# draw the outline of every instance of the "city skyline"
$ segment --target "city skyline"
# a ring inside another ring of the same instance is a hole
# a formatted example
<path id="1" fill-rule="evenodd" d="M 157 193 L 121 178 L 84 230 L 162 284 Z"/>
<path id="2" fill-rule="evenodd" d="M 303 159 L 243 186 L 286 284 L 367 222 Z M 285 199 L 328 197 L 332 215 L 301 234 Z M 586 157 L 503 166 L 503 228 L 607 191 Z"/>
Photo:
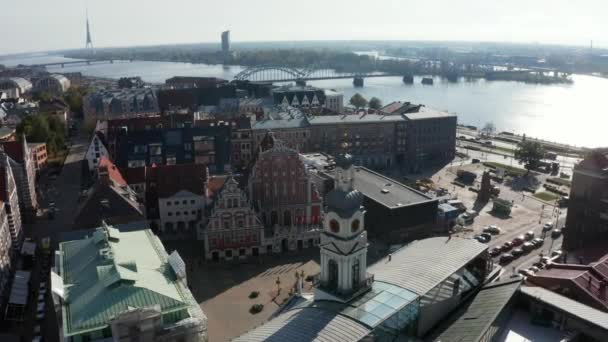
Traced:
<path id="1" fill-rule="evenodd" d="M 608 24 L 600 19 L 599 14 L 608 10 L 608 5 L 599 1 L 588 1 L 584 7 L 564 1 L 541 1 L 530 3 L 518 0 L 505 4 L 488 3 L 477 0 L 469 0 L 457 6 L 437 1 L 418 3 L 383 0 L 375 3 L 360 1 L 354 3 L 340 0 L 329 3 L 314 0 L 305 7 L 323 9 L 314 13 L 314 26 L 306 15 L 293 15 L 295 3 L 287 4 L 273 0 L 267 1 L 264 6 L 237 0 L 219 4 L 182 0 L 180 6 L 168 7 L 154 6 L 139 0 L 123 3 L 116 0 L 103 1 L 88 1 L 88 13 L 92 33 L 97 47 L 136 46 L 191 43 L 218 42 L 221 31 L 232 30 L 235 42 L 352 40 L 376 40 L 399 41 L 421 40 L 436 41 L 476 41 L 534 43 L 586 46 L 593 40 L 595 48 L 608 46 L 608 40 L 602 40 L 598 33 L 608 30 Z M 20 36 L 9 36 L 0 54 L 83 48 L 86 35 L 86 3 L 73 0 L 61 0 L 52 6 L 40 6 L 33 8 L 28 4 L 16 3 L 11 11 L 0 14 L 6 32 L 19 32 Z M 376 9 L 381 20 L 368 20 L 370 7 Z M 145 8 L 144 15 L 131 15 Z"/>

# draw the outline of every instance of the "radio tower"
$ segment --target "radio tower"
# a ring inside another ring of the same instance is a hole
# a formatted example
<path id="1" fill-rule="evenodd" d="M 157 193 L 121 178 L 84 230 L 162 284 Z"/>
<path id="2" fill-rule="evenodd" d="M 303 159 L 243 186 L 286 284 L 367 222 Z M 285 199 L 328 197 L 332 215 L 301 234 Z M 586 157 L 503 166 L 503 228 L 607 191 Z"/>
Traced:
<path id="1" fill-rule="evenodd" d="M 94 53 L 93 46 L 90 30 L 88 16 L 88 9 L 87 7 L 86 14 L 86 40 L 85 49 L 91 49 Z"/>

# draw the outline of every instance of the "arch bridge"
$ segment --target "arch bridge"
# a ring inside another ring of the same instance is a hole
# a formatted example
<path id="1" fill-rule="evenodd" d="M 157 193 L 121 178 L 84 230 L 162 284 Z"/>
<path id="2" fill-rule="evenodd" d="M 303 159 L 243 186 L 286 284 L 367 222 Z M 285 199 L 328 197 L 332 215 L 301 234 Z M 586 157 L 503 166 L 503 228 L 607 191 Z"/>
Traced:
<path id="1" fill-rule="evenodd" d="M 236 74 L 234 78 L 235 80 L 259 82 L 293 82 L 304 83 L 307 81 L 317 80 L 344 79 L 352 78 L 356 80 L 361 80 L 361 85 L 363 78 L 372 77 L 403 76 L 396 74 L 376 72 L 368 73 L 354 73 L 350 72 L 344 73 L 339 73 L 332 69 L 315 67 L 301 68 L 296 68 L 284 66 L 270 65 L 257 66 L 249 67 Z"/>

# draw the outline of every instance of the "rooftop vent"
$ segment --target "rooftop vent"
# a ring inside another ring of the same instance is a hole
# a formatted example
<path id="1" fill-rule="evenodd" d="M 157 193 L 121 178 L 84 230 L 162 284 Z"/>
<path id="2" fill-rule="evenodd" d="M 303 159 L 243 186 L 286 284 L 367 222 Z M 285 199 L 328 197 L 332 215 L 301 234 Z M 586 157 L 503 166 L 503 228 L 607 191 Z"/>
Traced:
<path id="1" fill-rule="evenodd" d="M 381 191 L 381 193 L 386 194 L 390 192 L 388 189 L 383 188 Z"/>

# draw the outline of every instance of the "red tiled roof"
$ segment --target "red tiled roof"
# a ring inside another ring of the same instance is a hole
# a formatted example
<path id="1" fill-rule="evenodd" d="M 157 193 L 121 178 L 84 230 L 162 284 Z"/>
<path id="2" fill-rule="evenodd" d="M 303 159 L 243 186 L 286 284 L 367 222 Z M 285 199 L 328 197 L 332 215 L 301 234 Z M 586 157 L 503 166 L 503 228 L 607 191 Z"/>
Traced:
<path id="1" fill-rule="evenodd" d="M 110 179 L 115 183 L 120 186 L 127 186 L 127 183 L 117 167 L 104 155 L 100 160 L 98 167 L 98 172 L 106 171 Z"/>
<path id="2" fill-rule="evenodd" d="M 402 107 L 403 105 L 404 104 L 400 101 L 395 101 L 393 102 L 388 104 L 379 109 L 381 110 L 380 111 L 387 113 L 392 113 L 396 111 Z"/>
<path id="3" fill-rule="evenodd" d="M 208 198 L 213 199 L 221 190 L 225 183 L 228 178 L 229 177 L 224 175 L 222 176 L 212 176 L 208 181 Z"/>
<path id="4" fill-rule="evenodd" d="M 23 146 L 21 142 L 17 141 L 9 141 L 5 142 L 2 142 L 1 144 L 5 152 L 10 158 L 19 163 L 22 163 L 24 159 L 23 150 Z"/>
<path id="5" fill-rule="evenodd" d="M 121 172 L 126 180 L 128 184 L 138 184 L 145 183 L 146 179 L 146 175 L 147 169 L 144 165 L 143 167 L 131 168 L 126 168 L 121 170 Z"/>

